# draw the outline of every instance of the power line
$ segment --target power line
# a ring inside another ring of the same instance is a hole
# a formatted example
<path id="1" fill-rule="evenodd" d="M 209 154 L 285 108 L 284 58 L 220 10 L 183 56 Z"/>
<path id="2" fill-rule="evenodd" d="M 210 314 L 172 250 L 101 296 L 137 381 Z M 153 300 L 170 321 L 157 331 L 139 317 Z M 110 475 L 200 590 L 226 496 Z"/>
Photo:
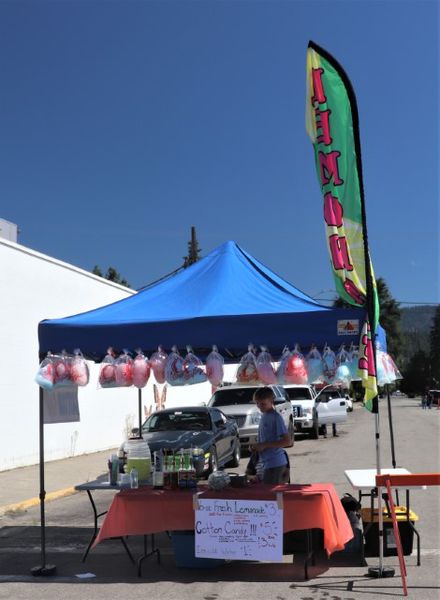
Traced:
<path id="1" fill-rule="evenodd" d="M 399 304 L 408 305 L 413 305 L 432 306 L 436 306 L 440 305 L 440 302 L 427 302 L 429 301 L 424 302 L 406 301 L 402 301 L 395 299 L 395 302 Z M 316 296 L 312 296 L 313 299 L 318 300 L 321 302 L 334 302 L 338 297 L 335 291 L 335 297 L 331 298 L 317 298 Z"/>

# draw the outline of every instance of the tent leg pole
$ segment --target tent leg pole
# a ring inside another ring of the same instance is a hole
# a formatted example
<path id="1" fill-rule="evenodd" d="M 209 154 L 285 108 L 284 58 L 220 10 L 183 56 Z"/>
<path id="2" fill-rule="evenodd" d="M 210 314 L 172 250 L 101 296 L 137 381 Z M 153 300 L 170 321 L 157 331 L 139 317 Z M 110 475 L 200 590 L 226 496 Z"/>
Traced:
<path id="1" fill-rule="evenodd" d="M 31 568 L 31 574 L 35 576 L 50 576 L 55 574 L 56 570 L 56 566 L 51 564 L 46 564 L 46 549 L 45 526 L 45 493 L 44 464 L 44 393 L 43 388 L 39 387 L 39 464 L 40 492 L 39 496 L 40 502 L 40 514 L 41 522 L 40 526 L 41 542 L 41 565 Z"/>
<path id="2" fill-rule="evenodd" d="M 390 435 L 391 452 L 392 462 L 392 466 L 394 470 L 396 468 L 395 445 L 394 440 L 393 421 L 392 414 L 391 397 L 389 389 L 389 384 L 386 384 L 387 401 L 388 411 L 388 416 Z M 397 503 L 399 506 L 399 493 L 397 487 L 395 491 Z"/>
<path id="3" fill-rule="evenodd" d="M 139 436 L 143 435 L 142 434 L 142 390 L 140 387 L 138 390 L 138 418 Z"/>
<path id="4" fill-rule="evenodd" d="M 372 577 L 378 578 L 393 577 L 395 573 L 394 569 L 390 567 L 383 567 L 383 544 L 384 540 L 383 535 L 383 524 L 382 501 L 382 488 L 378 486 L 377 490 L 378 512 L 378 530 L 379 552 L 379 567 L 370 567 L 368 570 L 368 575 Z M 377 475 L 381 473 L 380 439 L 380 429 L 379 412 L 375 413 L 376 445 L 376 469 Z"/>
<path id="5" fill-rule="evenodd" d="M 390 393 L 389 388 L 389 384 L 386 384 L 387 397 L 388 413 L 389 420 L 390 438 L 391 446 L 392 464 L 393 468 L 397 468 L 396 467 L 395 449 L 393 428 L 392 411 Z"/>

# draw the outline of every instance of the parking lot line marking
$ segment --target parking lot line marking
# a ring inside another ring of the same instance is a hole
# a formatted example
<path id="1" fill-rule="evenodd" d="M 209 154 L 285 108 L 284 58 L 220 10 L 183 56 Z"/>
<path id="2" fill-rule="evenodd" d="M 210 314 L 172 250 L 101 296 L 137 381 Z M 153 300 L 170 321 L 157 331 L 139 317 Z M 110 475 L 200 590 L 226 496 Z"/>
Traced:
<path id="1" fill-rule="evenodd" d="M 2 506 L 0 506 L 0 517 L 7 513 L 25 511 L 32 507 L 37 506 L 40 502 L 39 496 L 20 502 Z M 69 487 L 57 491 L 46 493 L 45 502 L 48 502 L 64 497 L 74 494 L 76 491 L 74 487 Z"/>

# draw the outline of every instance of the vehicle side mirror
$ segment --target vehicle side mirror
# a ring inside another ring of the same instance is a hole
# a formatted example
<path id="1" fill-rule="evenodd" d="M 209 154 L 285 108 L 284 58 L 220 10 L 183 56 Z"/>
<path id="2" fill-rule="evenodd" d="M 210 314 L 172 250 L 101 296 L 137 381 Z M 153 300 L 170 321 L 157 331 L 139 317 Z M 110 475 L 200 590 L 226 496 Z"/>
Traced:
<path id="1" fill-rule="evenodd" d="M 137 426 L 136 428 L 132 428 L 131 430 L 131 434 L 134 435 L 138 436 L 139 434 L 139 429 Z"/>

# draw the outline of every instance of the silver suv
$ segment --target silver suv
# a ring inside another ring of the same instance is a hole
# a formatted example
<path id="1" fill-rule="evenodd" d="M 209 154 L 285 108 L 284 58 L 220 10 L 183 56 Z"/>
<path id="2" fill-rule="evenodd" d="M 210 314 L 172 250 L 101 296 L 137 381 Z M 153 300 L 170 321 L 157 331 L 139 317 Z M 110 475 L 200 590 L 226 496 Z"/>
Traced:
<path id="1" fill-rule="evenodd" d="M 253 395 L 256 389 L 262 386 L 254 385 L 231 385 L 218 388 L 209 401 L 208 406 L 220 408 L 224 414 L 235 419 L 238 426 L 241 447 L 247 451 L 249 444 L 257 442 L 258 430 L 261 414 L 253 400 Z M 294 432 L 294 420 L 292 407 L 291 403 L 282 386 L 274 385 L 270 385 L 275 394 L 275 409 L 282 417 L 290 435 L 293 440 Z"/>

